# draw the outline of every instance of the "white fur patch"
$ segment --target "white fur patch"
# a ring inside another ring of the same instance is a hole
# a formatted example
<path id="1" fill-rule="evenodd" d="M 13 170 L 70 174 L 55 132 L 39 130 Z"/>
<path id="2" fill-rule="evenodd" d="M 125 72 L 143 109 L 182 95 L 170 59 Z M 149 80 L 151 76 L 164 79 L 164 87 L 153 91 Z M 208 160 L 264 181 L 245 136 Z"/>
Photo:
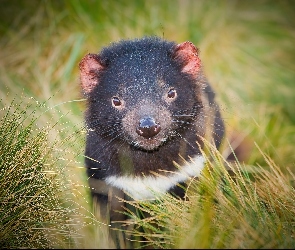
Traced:
<path id="1" fill-rule="evenodd" d="M 171 188 L 181 182 L 185 181 L 191 177 L 199 176 L 204 166 L 204 162 L 205 160 L 203 156 L 197 155 L 199 156 L 194 157 L 191 162 L 189 162 L 183 166 L 180 166 L 178 170 L 174 172 L 164 172 L 163 170 L 163 175 L 144 176 L 140 177 L 126 176 L 111 176 L 106 178 L 106 183 L 116 187 L 123 190 L 133 198 L 136 200 L 145 200 L 154 199 L 158 196 L 166 192 Z"/>

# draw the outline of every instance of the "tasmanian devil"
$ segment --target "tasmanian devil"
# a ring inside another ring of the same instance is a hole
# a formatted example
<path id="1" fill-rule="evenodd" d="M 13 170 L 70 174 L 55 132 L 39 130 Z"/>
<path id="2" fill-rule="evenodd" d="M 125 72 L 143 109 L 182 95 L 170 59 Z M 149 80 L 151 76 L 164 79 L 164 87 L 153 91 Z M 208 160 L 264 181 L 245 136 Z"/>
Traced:
<path id="1" fill-rule="evenodd" d="M 103 48 L 99 54 L 87 54 L 81 61 L 79 65 L 82 90 L 87 99 L 87 107 L 85 118 L 88 131 L 86 141 L 85 159 L 92 195 L 97 198 L 101 203 L 110 204 L 110 189 L 125 193 L 136 200 L 152 200 L 158 195 L 168 192 L 178 194 L 182 193 L 177 188 L 178 184 L 183 184 L 188 178 L 199 175 L 204 165 L 204 159 L 200 150 L 203 144 L 202 139 L 211 135 L 212 141 L 218 148 L 224 135 L 224 126 L 218 106 L 214 99 L 214 94 L 203 73 L 198 49 L 190 42 L 185 42 L 178 44 L 155 37 L 145 37 L 141 39 L 124 40 Z"/>

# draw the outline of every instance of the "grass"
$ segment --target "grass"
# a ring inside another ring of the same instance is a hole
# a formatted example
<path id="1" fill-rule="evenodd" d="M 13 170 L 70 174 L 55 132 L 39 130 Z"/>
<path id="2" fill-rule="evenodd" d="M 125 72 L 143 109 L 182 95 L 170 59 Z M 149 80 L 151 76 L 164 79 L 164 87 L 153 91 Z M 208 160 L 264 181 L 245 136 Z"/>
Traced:
<path id="1" fill-rule="evenodd" d="M 213 147 L 207 144 L 209 154 L 214 160 L 208 163 L 201 177 L 197 180 L 191 180 L 187 193 L 187 201 L 180 201 L 169 195 L 157 200 L 153 203 L 133 202 L 128 202 L 140 211 L 144 211 L 150 215 L 143 219 L 141 213 L 134 213 L 126 209 L 126 213 L 133 219 L 126 224 L 132 225 L 129 234 L 145 237 L 146 245 L 152 245 L 158 248 L 174 248 L 178 249 L 203 248 L 232 248 L 236 249 L 269 248 L 273 249 L 280 248 L 294 248 L 295 244 L 295 222 L 294 218 L 295 212 L 294 206 L 295 198 L 295 191 L 291 184 L 291 180 L 294 176 L 290 178 L 283 174 L 279 168 L 268 156 L 261 152 L 271 170 L 267 170 L 259 165 L 251 173 L 243 166 L 238 163 L 227 163 L 232 172 L 231 176 L 225 166 L 225 160 L 220 153 L 215 151 Z M 144 227 L 143 232 L 138 226 Z"/>
<path id="2" fill-rule="evenodd" d="M 0 64 L 1 152 L 1 245 L 10 248 L 18 247 L 105 248 L 114 246 L 108 241 L 106 226 L 99 222 L 91 205 L 83 163 L 84 140 L 83 115 L 85 103 L 80 94 L 78 65 L 79 61 L 86 53 L 96 52 L 113 41 L 150 35 L 155 35 L 179 42 L 190 40 L 200 48 L 205 72 L 217 93 L 227 127 L 227 138 L 236 133 L 238 139 L 245 137 L 247 156 L 244 162 L 232 164 L 237 177 L 232 177 L 225 172 L 222 157 L 226 156 L 228 149 L 226 141 L 220 154 L 211 149 L 206 153 L 213 156 L 214 162 L 208 165 L 203 177 L 198 181 L 193 182 L 188 192 L 189 201 L 179 202 L 168 196 L 157 203 L 133 205 L 142 207 L 152 214 L 152 224 L 133 215 L 135 225 L 141 225 L 146 228 L 145 237 L 152 243 L 160 247 L 248 248 L 294 248 L 294 184 L 295 158 L 294 152 L 295 132 L 295 93 L 294 89 L 295 71 L 295 54 L 293 42 L 295 37 L 294 15 L 295 9 L 291 1 L 224 1 L 81 1 L 11 1 L 1 0 L 0 19 Z M 60 208 L 56 216 L 45 211 L 53 211 Z M 53 230 L 30 230 L 30 228 L 46 228 Z M 22 192 L 18 199 L 14 199 L 18 193 Z"/>
<path id="3" fill-rule="evenodd" d="M 1 200 L 0 205 L 1 228 L 0 239 L 0 246 L 6 248 L 77 248 L 82 246 L 87 248 L 95 246 L 101 248 L 112 245 L 105 240 L 87 242 L 86 234 L 107 234 L 107 226 L 100 222 L 94 215 L 95 211 L 90 206 L 90 201 L 84 168 L 79 166 L 79 155 L 73 155 L 83 143 L 85 131 L 80 127 L 72 128 L 72 133 L 68 134 L 68 128 L 67 122 L 63 122 L 64 116 L 59 114 L 59 119 L 53 123 L 48 122 L 42 126 L 42 118 L 50 110 L 45 102 L 36 104 L 35 100 L 21 96 L 22 101 L 13 100 L 11 104 L 2 107 L 0 111 L 1 117 L 0 142 L 0 168 L 1 172 L 0 179 Z M 63 129 L 58 128 L 59 124 Z"/>
<path id="4" fill-rule="evenodd" d="M 33 126 L 36 119 L 35 114 L 26 111 L 31 108 L 29 104 L 20 103 L 16 104 L 14 101 L 11 105 L 6 107 L 1 110 L 2 117 L 0 134 L 1 134 L 0 152 L 1 158 L 0 164 L 1 168 L 1 183 L 0 187 L 1 193 L 1 207 L 0 212 L 1 222 L 0 226 L 1 230 L 0 243 L 1 247 L 8 248 L 18 248 L 22 247 L 31 248 L 46 248 L 49 246 L 57 246 L 65 243 L 70 240 L 65 233 L 71 231 L 66 222 L 72 209 L 66 209 L 62 205 L 64 187 L 59 178 L 63 175 L 62 170 L 57 167 L 58 163 L 48 161 L 52 152 L 52 147 L 47 143 L 48 129 L 39 129 Z"/>

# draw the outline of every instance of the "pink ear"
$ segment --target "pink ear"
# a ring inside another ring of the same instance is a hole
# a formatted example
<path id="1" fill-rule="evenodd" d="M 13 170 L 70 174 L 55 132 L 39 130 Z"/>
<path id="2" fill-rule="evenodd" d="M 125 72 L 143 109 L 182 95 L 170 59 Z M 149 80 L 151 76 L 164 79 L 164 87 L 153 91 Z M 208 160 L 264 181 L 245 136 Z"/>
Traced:
<path id="1" fill-rule="evenodd" d="M 201 61 L 199 57 L 198 56 L 198 50 L 194 45 L 194 44 L 188 41 L 180 44 L 174 47 L 174 50 L 173 55 L 174 59 L 180 62 L 183 68 L 182 67 L 182 72 L 187 73 L 195 77 L 201 68 Z"/>
<path id="2" fill-rule="evenodd" d="M 99 82 L 99 77 L 101 73 L 101 72 L 104 68 L 105 67 L 101 64 L 99 56 L 95 54 L 87 54 L 81 61 L 79 64 L 80 74 L 81 85 L 84 92 L 85 93 L 87 94 L 91 92 Z"/>

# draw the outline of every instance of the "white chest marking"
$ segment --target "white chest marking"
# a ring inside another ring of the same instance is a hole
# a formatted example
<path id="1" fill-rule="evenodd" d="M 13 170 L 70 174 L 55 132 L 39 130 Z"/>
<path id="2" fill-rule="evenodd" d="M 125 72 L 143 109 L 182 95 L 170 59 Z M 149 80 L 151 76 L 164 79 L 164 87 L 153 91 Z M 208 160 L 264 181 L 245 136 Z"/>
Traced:
<path id="1" fill-rule="evenodd" d="M 204 166 L 205 160 L 203 156 L 196 156 L 189 162 L 183 166 L 180 166 L 178 170 L 174 172 L 163 172 L 163 175 L 144 176 L 140 177 L 124 176 L 110 176 L 105 179 L 106 183 L 116 187 L 123 190 L 133 198 L 136 200 L 144 200 L 155 199 L 155 197 L 160 195 L 166 192 L 171 188 L 181 182 L 185 181 L 191 177 L 199 176 Z"/>

